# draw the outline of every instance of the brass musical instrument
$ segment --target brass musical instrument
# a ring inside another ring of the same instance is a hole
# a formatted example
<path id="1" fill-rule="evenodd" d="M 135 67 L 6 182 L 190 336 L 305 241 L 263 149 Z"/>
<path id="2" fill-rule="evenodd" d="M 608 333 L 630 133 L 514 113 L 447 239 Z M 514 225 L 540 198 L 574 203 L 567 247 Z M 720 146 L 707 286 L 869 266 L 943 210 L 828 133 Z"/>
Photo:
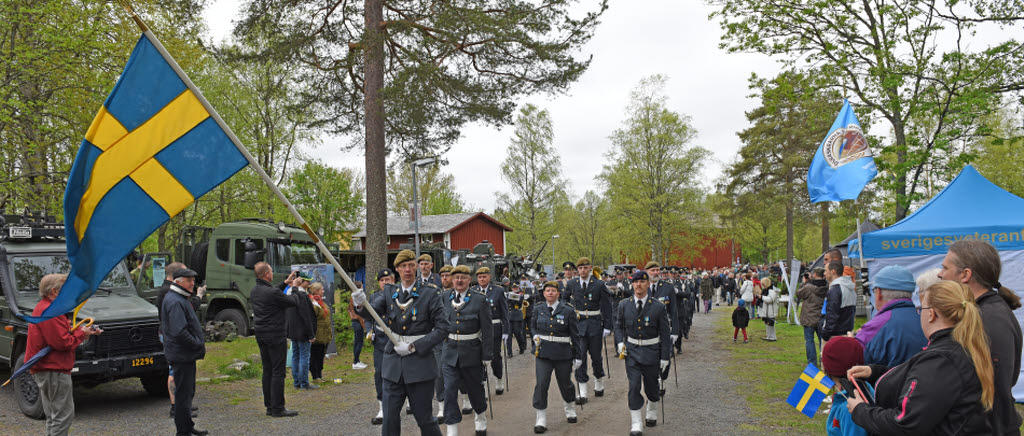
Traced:
<path id="1" fill-rule="evenodd" d="M 526 313 L 527 309 L 530 305 L 530 303 L 525 297 L 521 306 L 522 313 L 524 318 L 526 317 Z"/>

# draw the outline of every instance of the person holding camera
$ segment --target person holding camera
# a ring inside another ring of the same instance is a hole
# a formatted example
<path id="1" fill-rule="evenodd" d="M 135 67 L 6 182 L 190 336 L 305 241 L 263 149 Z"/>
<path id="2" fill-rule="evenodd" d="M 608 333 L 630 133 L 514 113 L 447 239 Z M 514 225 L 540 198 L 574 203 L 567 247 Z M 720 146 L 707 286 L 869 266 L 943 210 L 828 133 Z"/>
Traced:
<path id="1" fill-rule="evenodd" d="M 254 267 L 256 278 L 256 285 L 249 294 L 253 313 L 253 324 L 263 366 L 262 385 L 266 415 L 274 417 L 286 417 L 299 415 L 297 411 L 290 411 L 285 408 L 284 388 L 285 370 L 285 360 L 287 352 L 286 325 L 285 309 L 296 307 L 296 299 L 284 294 L 285 289 L 296 277 L 297 271 L 293 271 L 283 283 L 272 286 L 273 274 L 271 266 L 265 262 L 257 262 Z"/>

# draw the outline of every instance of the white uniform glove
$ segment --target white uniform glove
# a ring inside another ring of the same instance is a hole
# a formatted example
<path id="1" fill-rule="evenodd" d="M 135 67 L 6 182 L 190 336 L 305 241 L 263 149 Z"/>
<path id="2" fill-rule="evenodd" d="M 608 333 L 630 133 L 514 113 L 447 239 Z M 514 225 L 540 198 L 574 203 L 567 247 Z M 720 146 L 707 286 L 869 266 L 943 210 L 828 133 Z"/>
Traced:
<path id="1" fill-rule="evenodd" d="M 509 337 L 509 335 L 507 334 L 502 334 L 501 339 L 503 340 L 501 341 L 506 341 Z"/>
<path id="2" fill-rule="evenodd" d="M 678 335 L 670 335 L 671 341 L 673 343 L 678 339 Z"/>
<path id="3" fill-rule="evenodd" d="M 535 343 L 535 345 L 539 345 L 541 341 L 541 338 L 538 336 L 533 336 L 533 340 Z"/>
<path id="4" fill-rule="evenodd" d="M 661 370 L 665 370 L 668 366 L 669 364 L 669 360 L 661 360 L 660 362 L 660 366 Z"/>
<path id="5" fill-rule="evenodd" d="M 573 362 L 573 370 L 575 370 L 579 368 L 582 364 L 582 360 L 580 359 L 574 359 Z"/>
<path id="6" fill-rule="evenodd" d="M 371 332 L 366 334 L 366 340 L 368 341 L 372 341 L 374 338 L 374 334 L 371 330 Z"/>
<path id="7" fill-rule="evenodd" d="M 401 342 L 394 347 L 395 352 L 401 356 L 405 356 L 409 355 L 413 352 L 411 348 L 411 344 L 407 342 Z"/>
<path id="8" fill-rule="evenodd" d="M 361 290 L 357 290 L 351 294 L 352 299 L 354 305 L 359 306 L 364 306 L 367 302 L 365 293 Z"/>
<path id="9" fill-rule="evenodd" d="M 624 343 L 618 343 L 617 346 L 618 354 L 620 355 L 625 354 L 625 352 L 626 348 Z"/>
<path id="10" fill-rule="evenodd" d="M 601 337 L 606 337 L 610 335 L 611 331 L 612 330 L 606 329 L 603 330 L 603 336 Z"/>

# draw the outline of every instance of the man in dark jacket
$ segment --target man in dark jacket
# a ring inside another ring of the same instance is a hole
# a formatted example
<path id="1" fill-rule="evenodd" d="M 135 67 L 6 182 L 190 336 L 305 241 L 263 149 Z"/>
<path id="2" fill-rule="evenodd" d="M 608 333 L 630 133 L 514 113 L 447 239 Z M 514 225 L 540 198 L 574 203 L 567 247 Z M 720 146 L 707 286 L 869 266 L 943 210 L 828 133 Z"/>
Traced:
<path id="1" fill-rule="evenodd" d="M 640 392 L 646 393 L 647 405 L 645 420 L 648 427 L 657 425 L 657 409 L 661 396 L 660 389 L 662 381 L 659 372 L 668 369 L 672 343 L 668 307 L 648 294 L 649 277 L 646 271 L 638 271 L 632 276 L 634 293 L 633 298 L 622 300 L 616 309 L 614 329 L 614 336 L 619 356 L 625 355 L 625 365 L 628 382 L 628 405 L 631 417 L 630 435 L 642 434 L 641 417 L 644 399 Z"/>
<path id="2" fill-rule="evenodd" d="M 824 268 L 815 268 L 809 281 L 798 289 L 796 295 L 802 303 L 799 321 L 804 330 L 805 347 L 807 362 L 817 366 L 817 358 L 821 343 L 821 336 L 817 330 L 820 319 L 825 296 L 828 290 L 828 284 L 824 277 Z M 817 333 L 819 342 L 816 347 L 814 337 Z"/>
<path id="3" fill-rule="evenodd" d="M 189 300 L 192 296 L 195 285 L 196 272 L 186 268 L 176 271 L 173 276 L 175 281 L 169 286 L 170 290 L 163 300 L 160 311 L 161 327 L 164 337 L 164 352 L 166 359 L 171 365 L 174 378 L 176 406 L 174 420 L 178 436 L 193 435 L 205 435 L 209 432 L 196 429 L 191 414 L 191 406 L 195 391 L 196 361 L 202 359 L 206 352 L 203 331 L 195 311 Z"/>
<path id="4" fill-rule="evenodd" d="M 856 307 L 856 295 L 853 282 L 849 276 L 843 275 L 844 267 L 840 262 L 834 261 L 827 264 L 825 275 L 830 284 L 825 301 L 822 318 L 819 323 L 819 331 L 823 341 L 828 341 L 832 336 L 843 335 L 853 330 Z"/>
<path id="5" fill-rule="evenodd" d="M 315 338 L 316 326 L 316 318 L 313 306 L 305 287 L 301 286 L 292 286 L 290 297 L 295 300 L 295 306 L 285 309 L 287 338 L 292 341 L 292 351 L 291 362 L 293 386 L 298 389 L 312 390 L 319 386 L 309 384 L 309 366 L 311 346 Z M 300 277 L 304 282 L 308 282 L 309 278 L 300 273 Z"/>
<path id="6" fill-rule="evenodd" d="M 253 311 L 253 324 L 263 366 L 262 385 L 265 407 L 269 416 L 277 417 L 296 416 L 298 412 L 285 409 L 284 389 L 285 361 L 287 350 L 285 309 L 296 306 L 296 300 L 282 293 L 286 286 L 290 285 L 296 274 L 294 271 L 283 283 L 276 286 L 272 285 L 273 273 L 270 265 L 265 262 L 258 262 L 253 269 L 257 278 L 256 285 L 250 293 L 251 306 Z"/>
<path id="7" fill-rule="evenodd" d="M 487 426 L 485 412 L 487 407 L 484 386 L 484 376 L 486 376 L 486 366 L 492 358 L 494 351 L 491 331 L 494 325 L 491 321 L 490 304 L 484 294 L 469 290 L 470 280 L 470 268 L 464 265 L 460 265 L 452 270 L 454 289 L 444 291 L 441 295 L 442 306 L 450 328 L 448 338 L 441 346 L 443 350 L 441 357 L 445 386 L 444 405 L 444 422 L 448 427 L 448 436 L 458 436 L 458 423 L 462 421 L 462 414 L 457 401 L 460 386 L 464 386 L 475 413 L 474 424 L 477 433 L 486 432 Z"/>

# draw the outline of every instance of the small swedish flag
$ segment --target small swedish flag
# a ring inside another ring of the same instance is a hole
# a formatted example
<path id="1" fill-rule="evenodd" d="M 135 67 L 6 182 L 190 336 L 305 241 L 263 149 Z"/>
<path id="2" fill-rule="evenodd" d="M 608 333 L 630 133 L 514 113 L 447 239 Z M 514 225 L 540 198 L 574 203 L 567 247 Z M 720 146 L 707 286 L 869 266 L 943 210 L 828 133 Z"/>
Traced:
<path id="1" fill-rule="evenodd" d="M 828 394 L 835 383 L 813 364 L 808 364 L 797 380 L 796 384 L 787 398 L 786 402 L 809 417 L 813 417 L 815 413 Z"/>

